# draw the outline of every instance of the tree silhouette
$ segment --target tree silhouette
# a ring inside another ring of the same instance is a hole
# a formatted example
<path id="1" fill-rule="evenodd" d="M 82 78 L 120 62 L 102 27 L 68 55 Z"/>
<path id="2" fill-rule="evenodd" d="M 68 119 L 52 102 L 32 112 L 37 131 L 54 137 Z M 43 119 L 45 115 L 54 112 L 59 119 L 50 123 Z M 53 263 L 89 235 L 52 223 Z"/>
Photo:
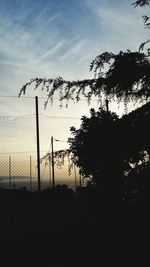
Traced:
<path id="1" fill-rule="evenodd" d="M 81 125 L 79 129 L 72 127 L 71 130 L 73 137 L 69 139 L 70 147 L 69 149 L 72 154 L 72 157 L 75 163 L 80 168 L 81 172 L 84 177 L 89 177 L 91 182 L 100 192 L 101 188 L 105 194 L 113 199 L 117 196 L 121 198 L 123 190 L 123 185 L 126 177 L 130 177 L 127 182 L 130 184 L 134 177 L 138 184 L 139 179 L 139 169 L 141 174 L 143 169 L 149 168 L 150 141 L 149 140 L 150 131 L 148 126 L 149 124 L 150 114 L 149 109 L 150 105 L 149 103 L 119 119 L 116 114 L 99 108 L 97 112 L 93 109 L 90 110 L 90 117 L 83 116 L 81 119 Z M 146 174 L 149 173 L 147 169 Z"/>
<path id="2" fill-rule="evenodd" d="M 48 97 L 44 107 L 46 107 L 49 100 L 52 101 L 54 96 L 55 92 L 59 91 L 60 98 L 58 99 L 62 102 L 65 98 L 67 101 L 71 99 L 79 102 L 81 93 L 89 103 L 93 95 L 101 99 L 103 95 L 112 99 L 116 96 L 119 101 L 123 100 L 127 103 L 130 99 L 133 100 L 142 99 L 147 99 L 150 95 L 149 84 L 150 86 L 150 65 L 149 58 L 146 54 L 139 52 L 132 52 L 128 49 L 126 52 L 120 51 L 119 54 L 116 54 L 105 52 L 96 57 L 91 63 L 90 67 L 90 71 L 94 70 L 94 78 L 80 81 L 69 81 L 65 80 L 61 77 L 54 79 L 36 78 L 32 79 L 22 87 L 20 91 L 19 96 L 26 93 L 26 88 L 35 82 L 35 88 L 42 86 L 42 91 L 44 87 L 48 92 Z M 106 67 L 109 66 L 108 71 L 103 71 L 108 68 Z"/>
<path id="3" fill-rule="evenodd" d="M 93 185 L 99 190 L 103 189 L 108 192 L 114 194 L 114 191 L 120 193 L 119 185 L 120 188 L 120 178 L 125 168 L 126 163 L 124 160 L 124 154 L 122 153 L 122 149 L 118 142 L 118 134 L 117 136 L 118 127 L 116 123 L 119 120 L 116 114 L 104 110 L 100 108 L 97 112 L 93 109 L 90 110 L 90 118 L 83 116 L 81 119 L 81 125 L 79 129 L 72 127 L 71 130 L 73 137 L 68 140 L 70 144 L 70 151 L 72 152 L 74 160 L 77 165 L 80 169 L 83 176 L 89 177 Z"/>

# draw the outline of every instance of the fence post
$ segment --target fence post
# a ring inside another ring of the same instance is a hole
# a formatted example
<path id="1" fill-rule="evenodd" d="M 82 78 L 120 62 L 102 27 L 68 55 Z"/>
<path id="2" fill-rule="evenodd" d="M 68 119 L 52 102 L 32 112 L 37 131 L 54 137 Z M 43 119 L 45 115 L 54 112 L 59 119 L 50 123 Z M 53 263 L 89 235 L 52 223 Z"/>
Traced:
<path id="1" fill-rule="evenodd" d="M 35 100 L 36 116 L 36 129 L 37 145 L 37 165 L 38 181 L 38 190 L 40 193 L 41 189 L 41 185 L 40 174 L 40 148 L 39 133 L 39 120 L 38 105 L 38 98 L 39 97 L 35 96 Z"/>

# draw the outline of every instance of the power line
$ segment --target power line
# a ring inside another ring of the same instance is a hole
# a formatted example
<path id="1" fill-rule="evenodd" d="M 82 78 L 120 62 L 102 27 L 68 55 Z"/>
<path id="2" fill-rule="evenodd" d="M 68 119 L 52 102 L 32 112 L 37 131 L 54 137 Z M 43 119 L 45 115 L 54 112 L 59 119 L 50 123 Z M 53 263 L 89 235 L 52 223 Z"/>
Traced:
<path id="1" fill-rule="evenodd" d="M 62 116 L 51 116 L 40 114 L 38 115 L 44 117 L 45 117 L 53 119 L 80 119 L 80 117 L 76 117 Z M 0 118 L 4 118 L 13 117 L 13 118 L 28 117 L 35 116 L 35 114 L 25 114 L 23 115 L 0 115 Z"/>
<path id="2" fill-rule="evenodd" d="M 28 99 L 35 99 L 35 96 L 23 96 L 19 97 L 14 95 L 0 95 L 0 98 L 15 98 L 19 99 L 23 98 Z M 47 100 L 47 97 L 38 97 L 39 99 L 43 99 Z M 53 98 L 56 99 L 60 99 L 58 98 Z"/>
<path id="3" fill-rule="evenodd" d="M 16 99 L 22 98 L 33 99 L 36 97 L 24 96 L 20 97 L 12 95 L 0 95 L 0 98 L 18 98 Z M 44 97 L 43 99 L 45 99 Z"/>
<path id="4" fill-rule="evenodd" d="M 22 117 L 35 116 L 35 114 L 25 114 L 23 115 L 0 115 L 0 117 L 5 117 L 3 118 L 8 117 L 16 117 L 14 118 Z"/>
<path id="5" fill-rule="evenodd" d="M 41 116 L 50 118 L 55 119 L 59 118 L 62 119 L 80 119 L 80 117 L 71 117 L 67 116 L 69 117 L 65 116 L 51 116 L 40 114 L 39 115 Z"/>
<path id="6" fill-rule="evenodd" d="M 11 152 L 0 152 L 0 154 L 19 154 L 32 153 L 36 153 L 36 151 L 13 151 Z M 40 151 L 43 152 L 48 152 L 46 151 Z"/>
<path id="7" fill-rule="evenodd" d="M 0 98 L 15 98 L 19 99 L 23 98 L 28 99 L 35 99 L 35 96 L 31 97 L 33 96 L 22 96 L 20 97 L 12 95 L 0 95 Z M 91 99 L 90 102 L 97 102 L 100 100 L 96 99 Z M 47 96 L 45 97 L 38 97 L 38 99 L 43 99 L 47 100 Z M 83 99 L 81 98 L 77 103 L 80 101 L 86 101 L 87 103 L 87 99 Z M 55 97 L 54 96 L 53 100 L 60 100 L 61 101 L 59 98 Z"/>

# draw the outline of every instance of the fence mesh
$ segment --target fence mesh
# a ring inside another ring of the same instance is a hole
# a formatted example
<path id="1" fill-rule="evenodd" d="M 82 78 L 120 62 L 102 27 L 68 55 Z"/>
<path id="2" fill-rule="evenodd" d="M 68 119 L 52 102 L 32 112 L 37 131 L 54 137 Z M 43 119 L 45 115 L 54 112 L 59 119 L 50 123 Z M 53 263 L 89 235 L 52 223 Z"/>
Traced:
<path id="1" fill-rule="evenodd" d="M 36 117 L 34 107 L 34 98 L 33 101 L 33 114 L 21 115 L 20 116 L 19 111 L 17 115 L 0 115 L 0 189 L 20 189 L 34 191 L 38 189 L 37 164 L 37 155 L 36 148 L 37 150 L 36 129 Z M 56 117 L 39 114 L 40 149 L 40 159 L 47 153 L 51 153 L 51 136 L 53 136 L 54 144 L 53 142 L 54 152 L 59 150 L 68 149 L 69 145 L 67 141 L 71 135 L 70 130 L 71 126 L 79 127 L 80 123 L 80 118 L 70 117 Z M 79 170 L 75 165 L 70 174 L 69 173 L 69 161 L 66 157 L 64 165 L 60 166 L 55 164 L 54 168 L 55 170 L 55 184 L 66 184 L 70 189 L 82 184 L 83 180 L 80 175 Z M 40 163 L 41 179 L 41 190 L 53 187 L 52 186 L 52 167 L 51 160 L 45 159 Z"/>

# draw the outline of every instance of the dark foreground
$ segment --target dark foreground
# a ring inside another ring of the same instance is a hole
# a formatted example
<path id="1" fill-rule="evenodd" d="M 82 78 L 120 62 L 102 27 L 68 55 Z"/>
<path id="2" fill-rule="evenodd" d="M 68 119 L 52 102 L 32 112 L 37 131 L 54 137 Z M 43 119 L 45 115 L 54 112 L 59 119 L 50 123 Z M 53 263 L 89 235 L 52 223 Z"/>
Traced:
<path id="1" fill-rule="evenodd" d="M 6 241 L 27 240 L 44 240 L 42 241 L 50 240 L 54 242 L 59 241 L 63 238 L 67 239 L 75 239 L 80 238 L 80 235 L 87 235 L 89 230 L 91 229 L 95 230 L 96 224 L 96 209 L 94 197 L 87 197 L 81 194 L 77 195 L 71 191 L 61 192 L 48 192 L 35 193 L 21 192 L 1 192 L 0 199 L 1 197 L 0 210 L 0 240 Z"/>
<path id="2" fill-rule="evenodd" d="M 109 253 L 113 251 L 111 256 L 118 258 L 118 254 L 123 253 L 123 262 L 130 253 L 133 257 L 133 251 L 136 246 L 136 258 L 138 253 L 138 248 L 146 250 L 149 239 L 149 204 L 140 203 L 125 203 L 123 202 L 116 204 L 110 201 L 106 203 L 102 202 L 95 194 L 75 194 L 68 191 L 67 193 L 57 192 L 50 193 L 46 192 L 39 193 L 15 192 L 1 192 L 0 197 L 0 240 L 5 252 L 12 251 L 15 247 L 15 257 L 18 257 L 20 245 L 16 249 L 16 244 L 28 244 L 23 249 L 23 256 L 27 261 L 31 255 L 36 261 L 41 256 L 43 261 L 47 257 L 51 262 L 50 266 L 63 266 L 60 264 L 56 265 L 52 265 L 52 262 L 61 261 L 62 256 L 66 263 L 71 254 L 74 263 L 76 261 L 76 266 L 82 266 L 78 262 L 81 255 L 85 261 L 82 265 L 86 267 L 85 262 L 89 262 L 90 257 L 94 263 L 97 256 L 100 262 L 105 250 L 105 262 L 109 259 Z M 95 257 L 91 256 L 93 249 Z M 91 263 L 91 266 L 98 266 Z M 74 266 L 73 264 L 68 266 Z"/>
<path id="3" fill-rule="evenodd" d="M 100 234 L 105 236 L 113 234 L 115 235 L 115 231 L 120 231 L 121 235 L 127 234 L 132 231 L 133 235 L 136 231 L 140 236 L 140 232 L 146 230 L 149 224 L 149 203 L 144 203 L 139 201 L 127 202 L 122 201 L 119 203 L 110 199 L 106 200 L 99 198 L 96 194 L 83 192 L 77 193 L 67 190 L 58 189 L 55 191 L 44 191 L 40 193 L 35 193 L 10 191 L 0 191 L 0 240 L 29 240 L 33 239 L 37 240 L 41 239 L 46 240 L 46 239 L 57 240 L 61 235 L 65 238 L 80 239 L 81 236 L 92 236 Z"/>

